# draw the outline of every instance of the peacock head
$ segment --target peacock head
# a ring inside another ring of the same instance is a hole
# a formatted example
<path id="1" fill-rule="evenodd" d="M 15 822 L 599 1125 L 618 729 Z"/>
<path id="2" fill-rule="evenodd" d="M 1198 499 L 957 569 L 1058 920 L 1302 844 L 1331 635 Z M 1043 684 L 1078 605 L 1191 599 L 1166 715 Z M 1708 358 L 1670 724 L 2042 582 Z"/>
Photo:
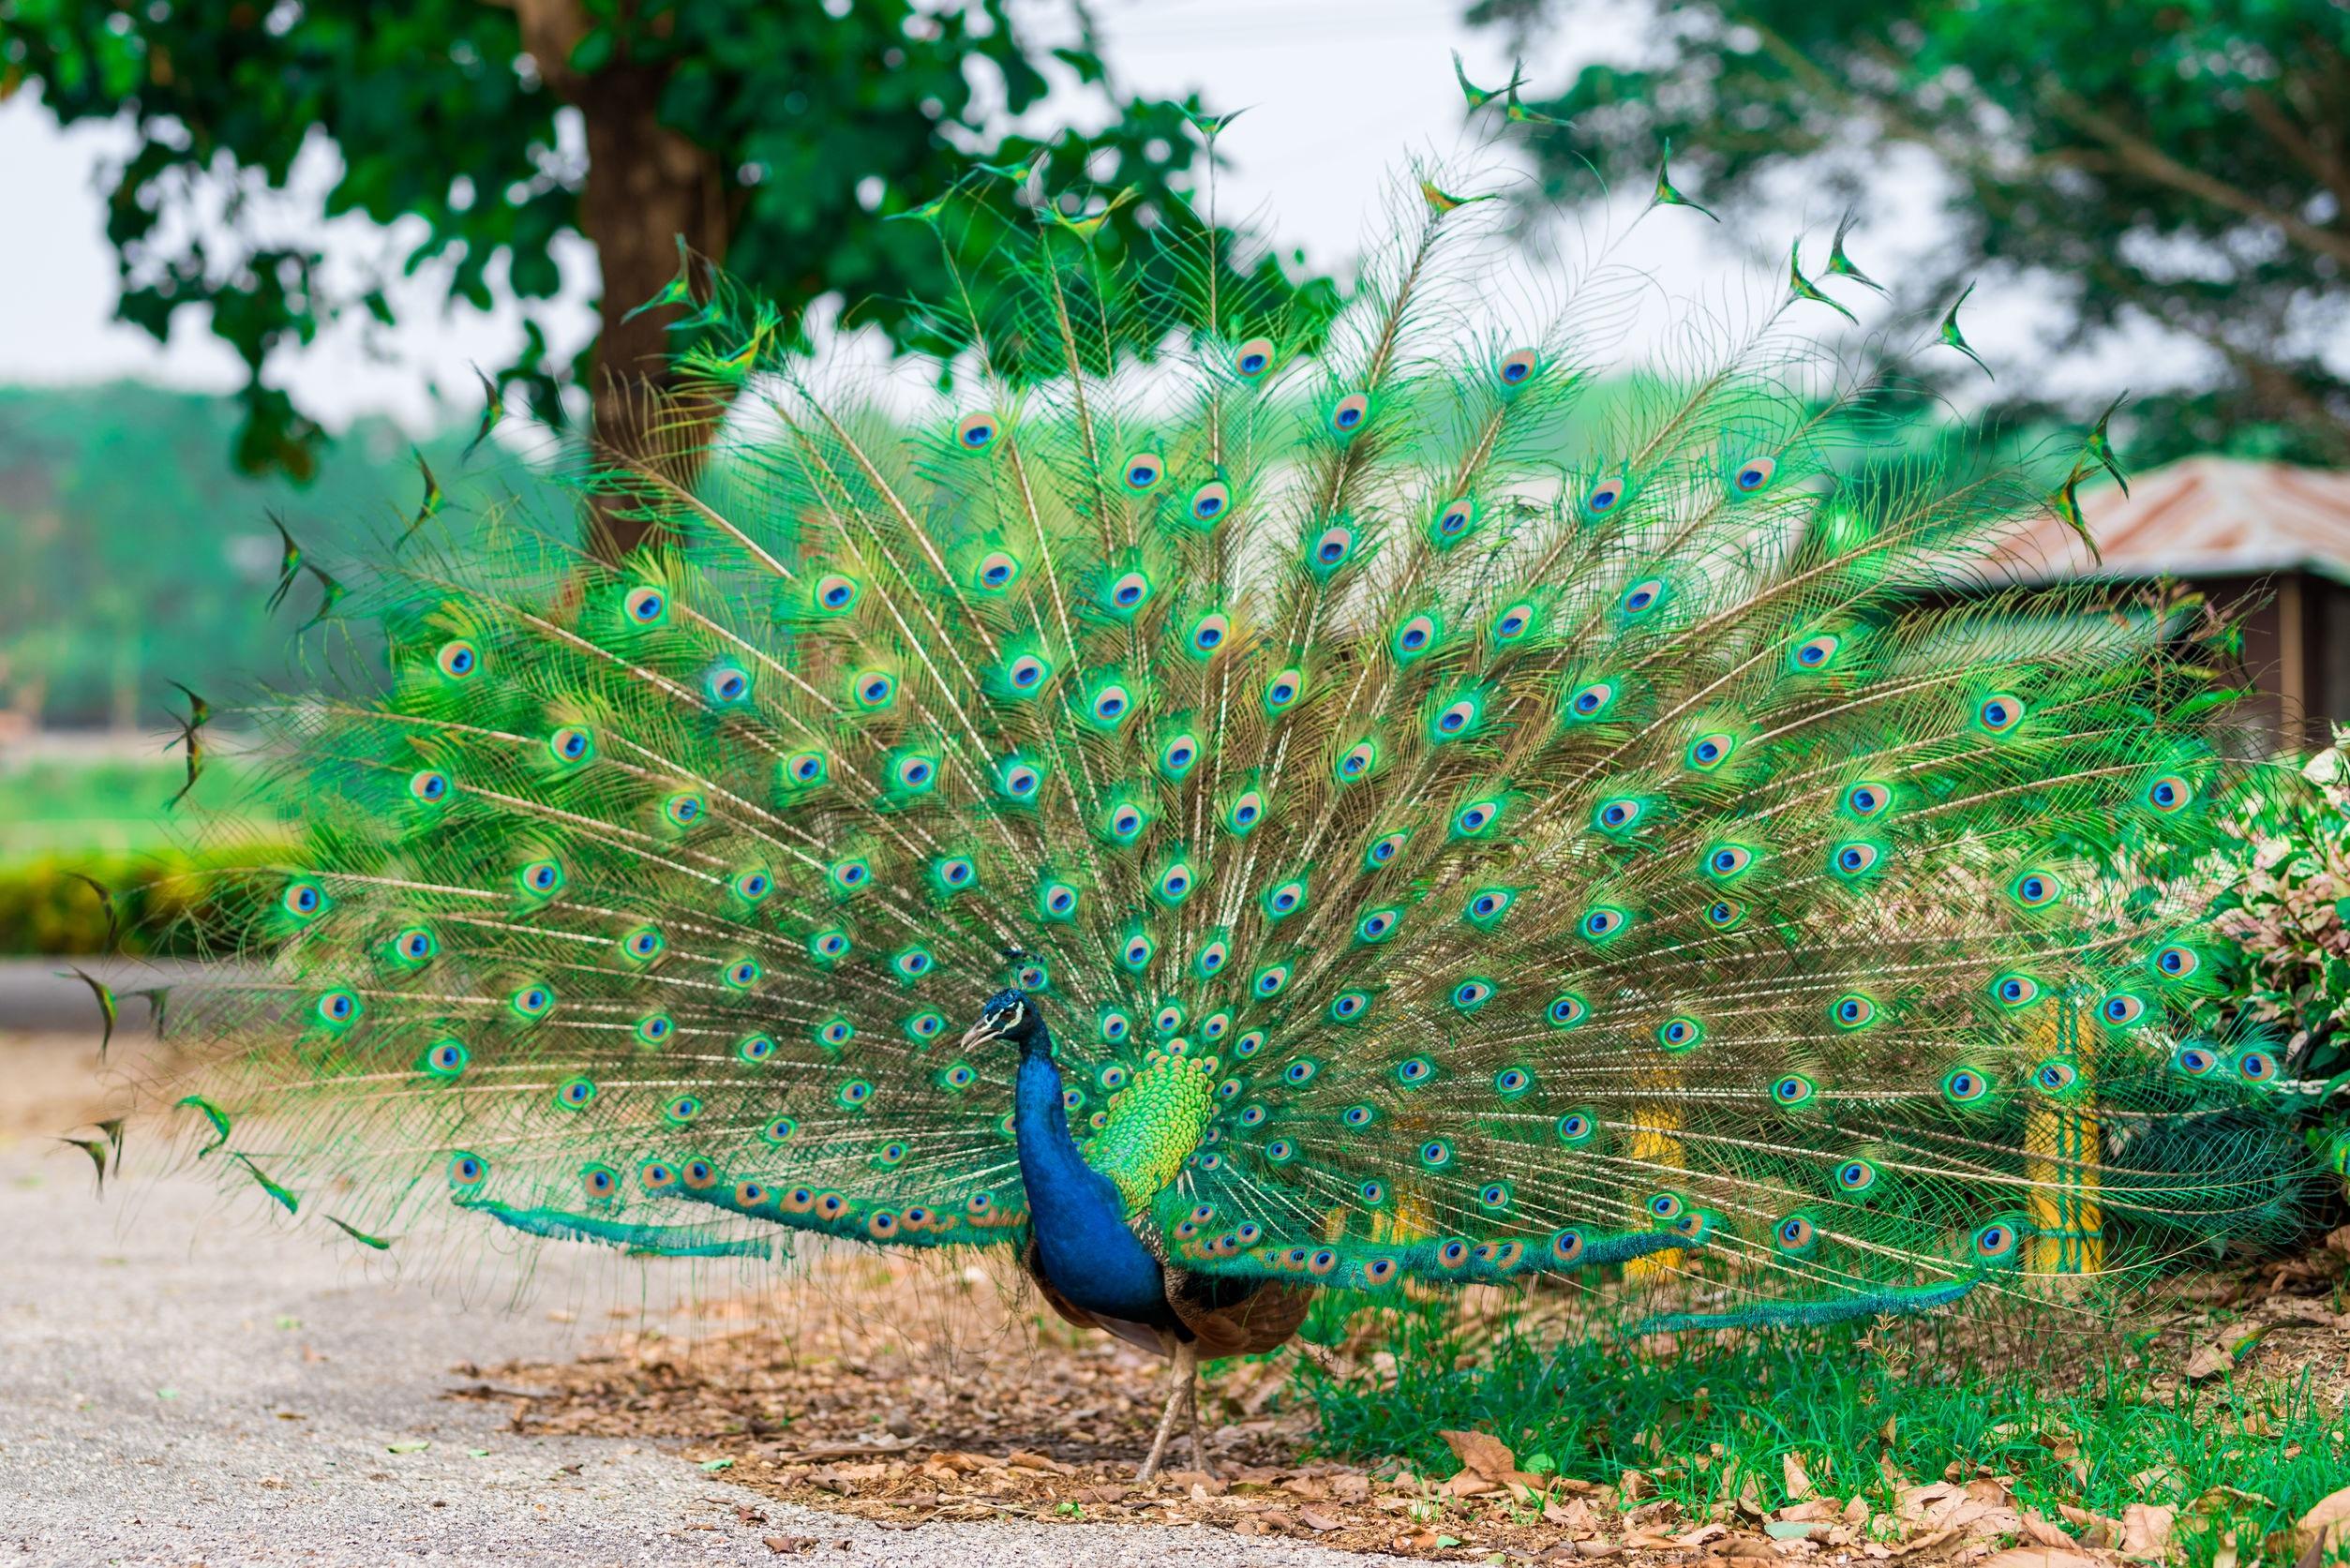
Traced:
<path id="1" fill-rule="evenodd" d="M 1003 1038 L 1017 1045 L 1024 1056 L 1050 1051 L 1050 1038 L 1035 1002 L 1022 990 L 1009 988 L 992 995 L 983 1003 L 979 1020 L 961 1038 L 965 1050 Z"/>

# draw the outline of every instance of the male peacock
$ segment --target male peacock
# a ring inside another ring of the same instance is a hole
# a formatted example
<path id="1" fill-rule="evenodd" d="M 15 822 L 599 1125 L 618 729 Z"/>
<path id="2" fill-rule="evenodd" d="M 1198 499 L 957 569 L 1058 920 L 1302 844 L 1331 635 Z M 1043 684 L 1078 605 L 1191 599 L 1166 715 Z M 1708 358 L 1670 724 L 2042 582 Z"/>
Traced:
<path id="1" fill-rule="evenodd" d="M 938 308 L 951 406 L 923 418 L 772 349 L 773 318 L 690 268 L 670 293 L 696 331 L 668 453 L 614 454 L 591 478 L 597 505 L 656 523 L 656 543 L 613 565 L 482 486 L 462 549 L 440 531 L 468 502 L 429 506 L 373 589 L 391 680 L 276 710 L 302 802 L 298 854 L 256 872 L 239 924 L 255 971 L 172 1000 L 190 1078 L 171 1091 L 209 1162 L 369 1247 L 511 1232 L 684 1257 L 773 1256 L 779 1228 L 897 1246 L 1012 1245 L 1060 1312 L 1169 1349 L 1175 1371 L 1145 1474 L 1160 1462 L 1201 1356 L 1269 1349 L 1293 1333 L 1313 1291 L 1519 1279 L 1618 1266 L 1674 1293 L 1652 1325 L 1819 1323 L 2017 1293 L 2094 1251 L 2121 1275 L 2220 1237 L 2270 1238 L 2293 1225 L 2308 1170 L 2268 1098 L 2282 1068 L 2267 1046 L 2176 1032 L 2214 967 L 2192 909 L 2139 868 L 2192 861 L 2231 782 L 2218 622 L 2194 607 L 2016 588 L 1949 592 L 2041 483 L 1986 466 L 1945 467 L 1879 417 L 1880 383 L 1836 388 L 1803 328 L 1829 318 L 1810 279 L 1683 373 L 1609 378 L 1598 358 L 1647 283 L 1602 257 L 1562 291 L 1496 289 L 1487 211 L 1429 181 L 1398 207 L 1396 248 L 1326 322 L 1267 306 L 1197 218 L 1162 214 L 1163 251 L 1122 268 L 1082 217 L 1047 204 L 1016 282 Z M 953 198 L 914 215 L 948 234 L 983 211 Z"/>

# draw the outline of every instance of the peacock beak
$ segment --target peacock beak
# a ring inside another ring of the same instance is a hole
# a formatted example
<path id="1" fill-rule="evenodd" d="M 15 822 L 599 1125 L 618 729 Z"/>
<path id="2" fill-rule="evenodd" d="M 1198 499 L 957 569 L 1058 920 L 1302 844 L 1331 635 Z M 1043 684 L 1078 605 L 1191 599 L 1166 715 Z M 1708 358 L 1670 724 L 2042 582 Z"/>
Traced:
<path id="1" fill-rule="evenodd" d="M 1000 1038 L 1004 1031 L 1000 1026 L 983 1018 L 961 1037 L 960 1047 L 968 1050 Z"/>

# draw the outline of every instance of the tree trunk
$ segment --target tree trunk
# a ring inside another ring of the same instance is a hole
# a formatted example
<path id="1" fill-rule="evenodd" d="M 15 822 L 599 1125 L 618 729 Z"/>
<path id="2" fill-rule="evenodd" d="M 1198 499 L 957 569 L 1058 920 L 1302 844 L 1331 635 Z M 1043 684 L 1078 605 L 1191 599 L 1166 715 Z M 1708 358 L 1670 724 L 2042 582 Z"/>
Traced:
<path id="1" fill-rule="evenodd" d="M 601 275 L 599 327 L 591 375 L 592 439 L 599 450 L 687 479 L 697 462 L 696 442 L 673 428 L 655 435 L 651 402 L 669 382 L 669 311 L 623 319 L 676 276 L 680 239 L 694 254 L 722 261 L 728 236 L 722 172 L 717 157 L 661 124 L 657 113 L 666 71 L 630 63 L 624 43 L 612 63 L 590 74 L 576 73 L 567 62 L 591 23 L 580 0 L 512 0 L 524 43 L 550 87 L 582 112 L 589 162 L 580 225 L 596 250 Z M 588 520 L 591 547 L 609 560 L 655 539 L 656 527 L 649 518 L 619 515 L 629 508 L 599 501 Z M 633 22 L 632 6 L 606 22 L 625 34 Z"/>

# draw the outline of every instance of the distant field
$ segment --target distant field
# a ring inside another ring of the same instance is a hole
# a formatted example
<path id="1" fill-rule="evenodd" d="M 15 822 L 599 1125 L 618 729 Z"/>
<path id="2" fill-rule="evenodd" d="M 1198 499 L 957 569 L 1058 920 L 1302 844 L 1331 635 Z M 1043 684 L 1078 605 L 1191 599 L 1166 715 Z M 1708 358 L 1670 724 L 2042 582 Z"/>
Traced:
<path id="1" fill-rule="evenodd" d="M 125 858 L 185 844 L 200 822 L 194 814 L 184 819 L 163 808 L 185 781 L 185 769 L 175 754 L 157 760 L 40 758 L 0 769 L 0 867 L 61 857 Z M 231 756 L 208 760 L 195 798 L 208 809 L 200 821 L 208 837 L 229 825 L 221 814 L 228 805 L 257 824 L 272 814 L 272 800 L 254 792 L 259 771 L 249 761 Z"/>

